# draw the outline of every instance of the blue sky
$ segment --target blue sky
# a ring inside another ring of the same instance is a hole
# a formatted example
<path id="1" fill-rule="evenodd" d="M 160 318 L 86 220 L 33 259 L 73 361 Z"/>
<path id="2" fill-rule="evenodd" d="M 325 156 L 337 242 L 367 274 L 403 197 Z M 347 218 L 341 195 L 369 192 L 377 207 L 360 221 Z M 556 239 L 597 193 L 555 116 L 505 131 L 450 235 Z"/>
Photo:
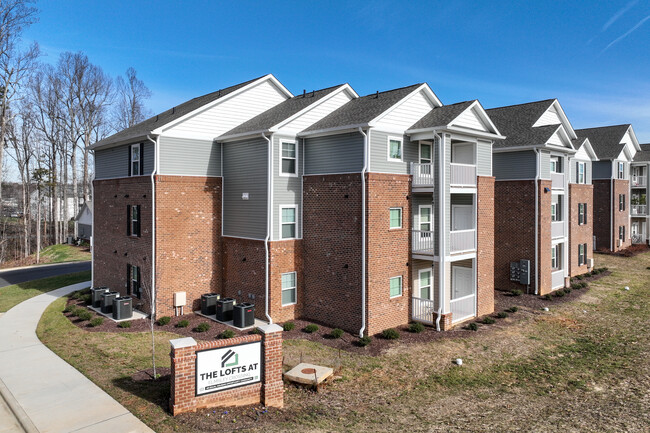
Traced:
<path id="1" fill-rule="evenodd" d="M 62 51 L 82 51 L 114 77 L 132 65 L 154 94 L 148 104 L 155 113 L 197 96 L 271 72 L 295 94 L 347 82 L 361 95 L 426 81 L 445 104 L 478 98 L 486 108 L 558 97 L 575 128 L 632 123 L 641 142 L 650 142 L 650 1 L 497 1 L 290 1 L 94 1 L 40 0 L 40 21 L 25 32 L 25 41 L 38 41 L 48 61 L 54 63 Z"/>

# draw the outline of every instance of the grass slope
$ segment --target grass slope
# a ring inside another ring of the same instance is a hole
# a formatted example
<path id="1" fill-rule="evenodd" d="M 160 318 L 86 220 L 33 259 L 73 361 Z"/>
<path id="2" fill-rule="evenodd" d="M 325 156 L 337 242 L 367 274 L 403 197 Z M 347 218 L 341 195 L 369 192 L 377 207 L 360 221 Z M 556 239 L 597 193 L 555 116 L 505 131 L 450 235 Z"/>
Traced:
<path id="1" fill-rule="evenodd" d="M 91 276 L 91 271 L 83 271 L 85 272 L 74 273 L 25 282 L 0 288 L 0 312 L 5 312 L 19 303 L 38 295 L 69 285 L 90 280 Z"/>
<path id="2" fill-rule="evenodd" d="M 40 254 L 41 263 L 56 263 L 91 260 L 91 254 L 87 247 L 79 247 L 71 245 L 61 244 L 49 246 L 43 249 Z"/>

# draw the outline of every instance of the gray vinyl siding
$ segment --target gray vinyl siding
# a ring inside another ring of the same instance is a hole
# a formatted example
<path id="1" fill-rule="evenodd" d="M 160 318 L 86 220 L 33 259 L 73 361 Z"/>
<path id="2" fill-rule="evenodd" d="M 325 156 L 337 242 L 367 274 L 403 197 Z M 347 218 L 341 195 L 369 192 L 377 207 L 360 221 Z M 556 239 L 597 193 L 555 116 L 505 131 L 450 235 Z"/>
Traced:
<path id="1" fill-rule="evenodd" d="M 348 133 L 321 137 L 308 138 L 304 140 L 304 175 L 362 172 L 364 163 L 363 158 L 364 148 L 363 150 L 364 138 L 360 133 Z"/>
<path id="2" fill-rule="evenodd" d="M 593 179 L 611 179 L 612 175 L 612 162 L 608 160 L 603 161 L 595 161 L 592 163 L 593 173 Z"/>
<path id="3" fill-rule="evenodd" d="M 539 152 L 540 162 L 540 179 L 550 179 L 550 152 L 541 151 Z"/>
<path id="4" fill-rule="evenodd" d="M 303 152 L 301 140 L 295 138 L 274 136 L 273 141 L 273 215 L 272 236 L 274 240 L 280 240 L 280 205 L 296 205 L 296 238 L 302 238 L 302 214 L 301 210 L 302 200 L 302 166 Z M 296 163 L 297 165 L 298 177 L 294 177 L 280 176 L 280 161 L 281 149 L 280 142 L 285 141 L 296 142 L 297 154 Z"/>
<path id="5" fill-rule="evenodd" d="M 89 240 L 92 234 L 92 226 L 87 224 L 79 224 L 77 225 L 78 229 L 78 236 L 79 238 Z"/>
<path id="6" fill-rule="evenodd" d="M 267 212 L 267 190 L 268 168 L 267 157 L 268 149 L 267 140 L 261 138 L 223 144 L 224 169 L 223 174 L 223 234 L 227 236 L 261 239 L 266 238 Z M 242 195 L 245 192 L 249 194 L 249 200 L 242 200 Z"/>
<path id="7" fill-rule="evenodd" d="M 129 149 L 130 145 L 124 145 L 106 149 L 102 149 L 95 151 L 94 159 L 95 161 L 95 179 L 106 179 L 113 178 L 128 177 L 129 163 Z M 144 171 L 142 175 L 150 175 L 153 170 L 154 164 L 154 145 L 150 142 L 145 142 L 142 147 L 142 152 Z"/>
<path id="8" fill-rule="evenodd" d="M 477 176 L 492 176 L 492 146 L 491 142 L 488 142 L 479 140 L 477 143 Z"/>
<path id="9" fill-rule="evenodd" d="M 493 153 L 493 173 L 497 180 L 503 179 L 506 180 L 529 179 L 534 179 L 536 175 L 536 154 L 532 151 L 521 151 L 519 152 Z"/>
<path id="10" fill-rule="evenodd" d="M 216 177 L 221 175 L 221 151 L 220 144 L 209 140 L 201 140 L 181 138 L 161 137 L 159 143 L 160 159 L 159 157 L 160 168 L 159 173 L 165 175 L 206 176 Z"/>
<path id="11" fill-rule="evenodd" d="M 586 177 L 585 182 L 587 184 L 592 184 L 592 171 L 593 169 L 591 161 L 585 161 L 581 160 L 571 159 L 569 163 L 571 165 L 570 170 L 570 178 L 569 183 L 577 183 L 577 162 L 585 163 L 585 173 Z"/>
<path id="12" fill-rule="evenodd" d="M 370 130 L 370 143 L 369 148 L 370 156 L 369 171 L 383 173 L 410 174 L 410 162 L 419 162 L 419 146 L 418 142 L 412 142 L 405 136 L 373 130 Z M 388 161 L 388 137 L 393 137 L 402 138 L 402 162 Z"/>

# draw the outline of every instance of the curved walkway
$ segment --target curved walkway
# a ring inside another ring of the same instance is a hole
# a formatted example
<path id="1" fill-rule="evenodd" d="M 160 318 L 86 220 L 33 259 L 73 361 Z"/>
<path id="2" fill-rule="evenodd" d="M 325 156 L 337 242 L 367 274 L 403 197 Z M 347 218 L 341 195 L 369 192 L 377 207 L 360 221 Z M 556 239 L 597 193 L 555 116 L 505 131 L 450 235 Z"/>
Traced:
<path id="1" fill-rule="evenodd" d="M 0 317 L 0 394 L 26 432 L 151 432 L 153 431 L 87 378 L 43 345 L 36 335 L 35 330 L 44 311 L 54 300 L 71 292 L 89 286 L 89 281 L 68 286 L 34 297 L 14 307 Z"/>

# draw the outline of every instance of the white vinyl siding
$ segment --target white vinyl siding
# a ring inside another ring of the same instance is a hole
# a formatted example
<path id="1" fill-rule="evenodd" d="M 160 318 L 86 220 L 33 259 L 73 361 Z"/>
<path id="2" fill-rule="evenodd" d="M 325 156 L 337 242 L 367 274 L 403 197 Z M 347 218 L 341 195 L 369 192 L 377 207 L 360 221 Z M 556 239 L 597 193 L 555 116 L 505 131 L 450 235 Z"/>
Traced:
<path id="1" fill-rule="evenodd" d="M 281 274 L 282 294 L 282 306 L 296 304 L 297 300 L 297 296 L 296 289 L 297 285 L 296 276 L 296 272 L 290 272 Z"/>
<path id="2" fill-rule="evenodd" d="M 468 128 L 476 130 L 485 131 L 489 131 L 485 125 L 479 117 L 476 111 L 476 108 L 466 110 L 452 122 L 452 126 L 456 126 Z"/>
<path id="3" fill-rule="evenodd" d="M 391 131 L 404 131 L 410 127 L 431 110 L 434 106 L 424 94 L 421 90 L 411 96 L 405 101 L 388 113 L 375 124 L 376 129 Z"/>
<path id="4" fill-rule="evenodd" d="M 390 208 L 389 219 L 390 217 L 390 229 L 401 229 L 402 227 L 402 208 Z"/>
<path id="5" fill-rule="evenodd" d="M 389 283 L 389 290 L 390 298 L 392 298 L 402 296 L 402 276 L 398 276 L 396 277 L 390 278 Z"/>
<path id="6" fill-rule="evenodd" d="M 551 106 L 535 123 L 533 126 L 534 127 L 562 124 L 562 122 L 556 110 L 555 106 Z"/>

